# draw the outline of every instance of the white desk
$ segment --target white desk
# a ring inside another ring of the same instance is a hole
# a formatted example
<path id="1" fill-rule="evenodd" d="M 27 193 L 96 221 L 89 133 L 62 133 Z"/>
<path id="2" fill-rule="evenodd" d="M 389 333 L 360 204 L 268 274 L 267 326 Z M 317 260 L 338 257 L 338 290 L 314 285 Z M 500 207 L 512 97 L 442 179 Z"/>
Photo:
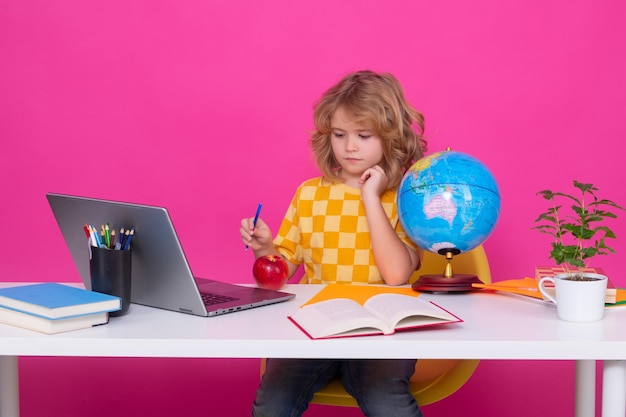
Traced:
<path id="1" fill-rule="evenodd" d="M 443 295 L 422 294 L 424 298 L 431 299 L 461 317 L 464 323 L 393 335 L 362 338 L 346 338 L 330 340 L 310 340 L 286 318 L 322 287 L 314 285 L 290 285 L 285 290 L 297 294 L 296 299 L 288 302 L 211 318 L 202 318 L 132 304 L 129 315 L 111 319 L 108 325 L 50 336 L 0 324 L 0 417 L 17 417 L 19 413 L 19 394 L 17 386 L 17 356 L 165 357 L 213 358 L 311 357 L 326 358 L 436 358 L 530 360 L 577 360 L 577 417 L 593 415 L 595 400 L 595 360 L 604 360 L 603 417 L 624 417 L 626 406 L 626 334 L 623 329 L 626 321 L 626 308 L 608 309 L 602 322 L 587 324 L 574 324 L 558 320 L 554 307 L 507 296 L 479 293 Z"/>

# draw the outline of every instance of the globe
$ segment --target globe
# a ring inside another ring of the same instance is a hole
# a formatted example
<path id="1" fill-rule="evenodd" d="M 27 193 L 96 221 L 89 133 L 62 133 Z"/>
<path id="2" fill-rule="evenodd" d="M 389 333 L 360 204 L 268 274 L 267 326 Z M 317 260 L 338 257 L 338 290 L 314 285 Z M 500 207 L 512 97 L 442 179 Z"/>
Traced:
<path id="1" fill-rule="evenodd" d="M 434 153 L 419 160 L 407 171 L 400 185 L 398 193 L 398 206 L 400 221 L 407 235 L 420 247 L 434 253 L 445 254 L 451 251 L 454 255 L 473 249 L 485 241 L 493 231 L 500 213 L 500 194 L 494 177 L 484 164 L 468 154 L 456 151 L 448 150 Z"/>

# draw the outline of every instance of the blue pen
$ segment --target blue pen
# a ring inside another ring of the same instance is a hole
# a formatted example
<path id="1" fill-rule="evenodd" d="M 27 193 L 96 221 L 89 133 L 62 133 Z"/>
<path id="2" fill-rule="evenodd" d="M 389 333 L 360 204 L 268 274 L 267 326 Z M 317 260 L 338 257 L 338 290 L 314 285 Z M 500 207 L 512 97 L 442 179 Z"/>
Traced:
<path id="1" fill-rule="evenodd" d="M 95 247 L 99 247 L 98 243 L 96 239 L 96 233 L 93 229 L 93 227 L 92 225 L 88 225 L 87 227 L 88 229 L 90 238 L 91 246 Z"/>
<path id="2" fill-rule="evenodd" d="M 130 249 L 130 244 L 135 232 L 134 226 L 130 231 L 127 238 L 126 239 L 123 248 L 125 251 Z"/>
<path id="3" fill-rule="evenodd" d="M 254 217 L 253 224 L 253 228 L 255 228 L 257 224 L 258 218 L 259 218 L 262 207 L 262 203 L 259 203 Z M 248 250 L 248 245 L 246 245 L 244 250 Z"/>
<path id="4" fill-rule="evenodd" d="M 123 225 L 120 230 L 119 238 L 119 242 L 115 245 L 115 249 L 117 250 L 121 250 L 123 248 L 125 236 L 125 231 Z"/>
<path id="5" fill-rule="evenodd" d="M 102 243 L 99 236 L 96 228 L 92 224 L 92 228 L 95 240 L 97 245 L 96 247 L 101 247 L 102 245 Z"/>

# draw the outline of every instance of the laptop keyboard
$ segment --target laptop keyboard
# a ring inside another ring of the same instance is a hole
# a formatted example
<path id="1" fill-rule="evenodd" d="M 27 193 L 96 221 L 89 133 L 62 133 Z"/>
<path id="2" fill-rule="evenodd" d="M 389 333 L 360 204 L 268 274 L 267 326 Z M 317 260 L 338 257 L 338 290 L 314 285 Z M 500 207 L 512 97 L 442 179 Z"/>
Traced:
<path id="1" fill-rule="evenodd" d="M 201 296 L 203 301 L 205 305 L 211 305 L 234 301 L 238 300 L 238 298 L 229 296 L 209 293 L 202 293 Z"/>

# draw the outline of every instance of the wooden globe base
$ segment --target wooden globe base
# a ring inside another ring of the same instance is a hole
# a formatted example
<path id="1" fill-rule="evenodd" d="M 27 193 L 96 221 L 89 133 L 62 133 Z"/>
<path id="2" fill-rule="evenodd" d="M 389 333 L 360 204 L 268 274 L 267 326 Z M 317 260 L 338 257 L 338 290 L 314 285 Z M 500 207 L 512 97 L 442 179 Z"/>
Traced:
<path id="1" fill-rule="evenodd" d="M 440 275 L 422 275 L 417 281 L 412 284 L 412 288 L 414 291 L 425 292 L 467 292 L 475 290 L 477 289 L 472 286 L 473 283 L 482 283 L 476 275 L 466 274 L 455 274 L 451 277 L 447 277 L 442 274 Z"/>
<path id="2" fill-rule="evenodd" d="M 446 257 L 447 263 L 443 274 L 437 275 L 422 275 L 416 282 L 412 284 L 412 289 L 416 291 L 425 292 L 468 292 L 477 289 L 472 286 L 473 283 L 483 283 L 476 275 L 470 274 L 454 274 L 452 268 L 452 262 L 454 255 L 458 255 L 460 252 L 457 248 L 440 249 L 438 253 Z"/>

